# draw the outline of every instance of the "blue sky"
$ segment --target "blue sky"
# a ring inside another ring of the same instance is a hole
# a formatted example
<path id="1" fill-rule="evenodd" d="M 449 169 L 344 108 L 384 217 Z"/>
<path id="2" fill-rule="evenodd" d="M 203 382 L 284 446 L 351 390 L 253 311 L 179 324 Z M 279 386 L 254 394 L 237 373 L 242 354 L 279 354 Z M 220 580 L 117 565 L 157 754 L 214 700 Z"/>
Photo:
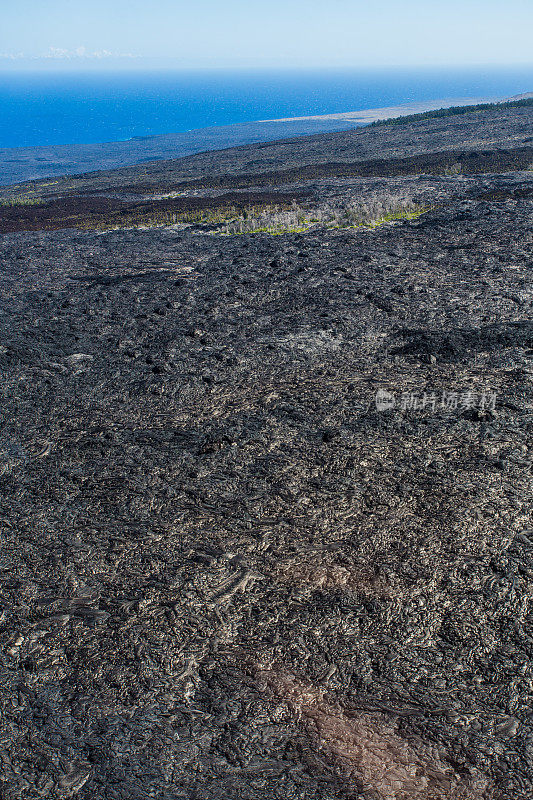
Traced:
<path id="1" fill-rule="evenodd" d="M 118 65 L 129 69 L 152 64 L 189 68 L 389 66 L 492 64 L 533 64 L 533 1 L 529 0 L 382 0 L 375 4 L 368 0 L 263 0 L 259 2 L 240 0 L 89 0 L 4 0 L 0 13 L 0 59 L 3 67 L 18 68 L 45 56 L 40 64 L 67 68 Z"/>

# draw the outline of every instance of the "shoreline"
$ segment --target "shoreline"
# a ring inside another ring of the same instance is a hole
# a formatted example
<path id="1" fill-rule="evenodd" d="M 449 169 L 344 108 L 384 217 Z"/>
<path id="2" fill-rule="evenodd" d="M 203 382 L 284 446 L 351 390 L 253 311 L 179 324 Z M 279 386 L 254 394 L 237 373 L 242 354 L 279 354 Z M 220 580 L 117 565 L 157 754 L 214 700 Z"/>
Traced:
<path id="1" fill-rule="evenodd" d="M 379 120 L 393 118 L 456 106 L 466 106 L 484 103 L 492 103 L 503 102 L 506 98 L 498 97 L 484 98 L 448 98 L 425 102 L 413 102 L 394 106 L 343 112 L 333 114 L 283 118 L 272 120 L 261 120 L 257 122 L 279 122 L 312 121 L 312 120 L 357 122 L 360 126 Z"/>
<path id="2" fill-rule="evenodd" d="M 425 102 L 315 116 L 274 119 L 195 129 L 185 132 L 142 137 L 119 141 L 83 144 L 10 148 L 0 148 L 0 186 L 10 186 L 30 181 L 140 165 L 146 162 L 177 159 L 203 152 L 208 152 L 311 135 L 344 131 L 363 126 L 380 119 L 394 118 L 457 105 L 474 105 L 481 102 L 494 102 L 504 98 L 478 98 L 472 99 L 449 98 Z"/>

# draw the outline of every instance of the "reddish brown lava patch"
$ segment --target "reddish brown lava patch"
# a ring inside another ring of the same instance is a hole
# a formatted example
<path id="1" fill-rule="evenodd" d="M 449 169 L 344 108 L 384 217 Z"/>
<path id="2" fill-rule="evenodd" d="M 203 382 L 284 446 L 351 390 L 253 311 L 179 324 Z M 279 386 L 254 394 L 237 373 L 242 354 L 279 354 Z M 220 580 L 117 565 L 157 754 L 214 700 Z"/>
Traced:
<path id="1" fill-rule="evenodd" d="M 481 775 L 474 775 L 468 780 L 457 774 L 436 749 L 422 743 L 412 744 L 398 734 L 394 725 L 381 715 L 365 712 L 348 713 L 324 700 L 326 690 L 300 680 L 289 674 L 271 669 L 262 669 L 258 674 L 264 689 L 287 702 L 298 719 L 302 719 L 317 738 L 320 747 L 340 777 L 351 783 L 371 800 L 487 800 L 493 796 L 487 781 Z"/>

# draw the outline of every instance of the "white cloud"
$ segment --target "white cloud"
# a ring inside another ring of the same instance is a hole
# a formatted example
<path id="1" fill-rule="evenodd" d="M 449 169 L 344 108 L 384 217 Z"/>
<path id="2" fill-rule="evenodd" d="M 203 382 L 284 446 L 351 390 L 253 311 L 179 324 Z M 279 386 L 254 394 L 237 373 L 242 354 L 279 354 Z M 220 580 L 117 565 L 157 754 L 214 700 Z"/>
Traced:
<path id="1" fill-rule="evenodd" d="M 50 59 L 92 59 L 115 58 L 133 58 L 133 54 L 114 53 L 105 49 L 94 51 L 90 51 L 84 46 L 79 46 L 72 50 L 62 48 L 52 47 L 42 57 Z"/>
<path id="2" fill-rule="evenodd" d="M 105 49 L 93 51 L 88 50 L 85 46 L 79 46 L 71 50 L 63 48 L 51 46 L 45 53 L 37 56 L 27 56 L 24 52 L 14 53 L 0 53 L 0 60 L 10 60 L 12 61 L 24 59 L 37 60 L 43 59 L 52 60 L 98 60 L 109 58 L 136 58 L 132 53 L 115 53 Z"/>
<path id="3" fill-rule="evenodd" d="M 17 60 L 22 59 L 26 57 L 24 53 L 20 52 L 18 53 L 0 53 L 0 59 L 13 60 Z"/>

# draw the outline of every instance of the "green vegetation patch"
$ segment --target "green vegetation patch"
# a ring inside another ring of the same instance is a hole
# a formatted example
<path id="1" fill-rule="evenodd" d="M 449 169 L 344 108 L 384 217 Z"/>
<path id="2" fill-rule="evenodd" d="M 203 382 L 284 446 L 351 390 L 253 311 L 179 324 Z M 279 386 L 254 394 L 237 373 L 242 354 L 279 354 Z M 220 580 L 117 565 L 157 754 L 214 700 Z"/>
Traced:
<path id="1" fill-rule="evenodd" d="M 373 228 L 383 224 L 403 220 L 414 220 L 429 210 L 429 207 L 417 204 L 410 200 L 386 197 L 360 201 L 354 201 L 338 206 L 327 204 L 313 208 L 305 208 L 294 202 L 290 209 L 283 210 L 276 206 L 272 206 L 258 210 L 251 209 L 225 224 L 213 233 L 224 235 L 241 235 L 249 233 L 267 233 L 273 235 L 279 235 L 283 233 L 301 233 L 317 227 L 330 229 Z"/>
<path id="2" fill-rule="evenodd" d="M 12 197 L 4 198 L 0 199 L 0 207 L 14 207 L 31 206 L 42 205 L 45 201 L 39 198 L 34 198 L 26 196 L 14 196 Z"/>
<path id="3" fill-rule="evenodd" d="M 212 208 L 204 208 L 180 211 L 179 210 L 137 211 L 130 214 L 120 213 L 120 219 L 112 215 L 96 221 L 88 220 L 79 224 L 85 230 L 133 227 L 161 227 L 173 225 L 196 226 L 209 229 L 236 224 L 241 220 L 253 219 L 262 215 L 269 206 L 254 205 L 244 208 L 232 205 Z M 275 207 L 280 210 L 291 208 L 290 204 L 281 204 Z"/>
<path id="4" fill-rule="evenodd" d="M 95 220 L 79 221 L 77 227 L 87 230 L 105 230 L 128 227 L 163 227 L 173 225 L 182 225 L 190 228 L 195 232 L 226 236 L 266 233 L 272 235 L 280 235 L 286 233 L 301 233 L 315 228 L 338 229 L 361 228 L 374 228 L 385 223 L 416 219 L 430 209 L 410 200 L 386 196 L 363 201 L 351 201 L 341 205 L 323 204 L 319 207 L 304 207 L 296 202 L 272 204 L 254 204 L 244 207 L 232 206 L 181 211 L 159 211 L 155 213 L 123 215 L 118 219 L 114 214 Z"/>

